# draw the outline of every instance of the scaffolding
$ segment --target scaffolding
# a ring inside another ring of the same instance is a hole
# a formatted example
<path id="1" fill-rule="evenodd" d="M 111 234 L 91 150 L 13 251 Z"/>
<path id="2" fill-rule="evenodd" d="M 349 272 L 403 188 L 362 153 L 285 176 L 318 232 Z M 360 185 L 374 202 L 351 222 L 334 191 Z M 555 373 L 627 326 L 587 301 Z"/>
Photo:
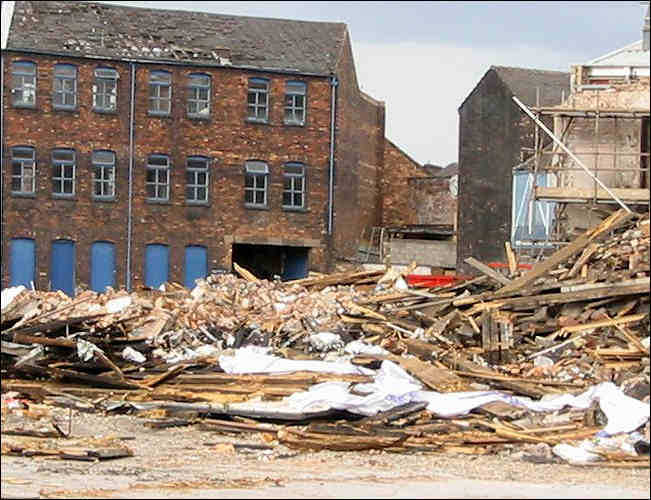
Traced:
<path id="1" fill-rule="evenodd" d="M 532 148 L 522 148 L 522 157 L 526 159 L 515 170 L 530 173 L 531 188 L 527 193 L 526 201 L 529 205 L 529 225 L 533 222 L 531 214 L 540 209 L 540 202 L 547 202 L 552 208 L 553 213 L 547 222 L 550 226 L 543 239 L 528 241 L 530 247 L 546 248 L 559 246 L 567 243 L 560 224 L 563 214 L 571 204 L 581 204 L 588 209 L 588 213 L 598 211 L 606 205 L 616 204 L 639 211 L 644 209 L 649 210 L 649 173 L 650 155 L 649 110 L 605 109 L 600 104 L 600 94 L 596 90 L 594 107 L 577 109 L 572 107 L 535 107 L 528 110 L 521 106 L 535 120 Z M 570 150 L 564 143 L 578 125 L 582 125 L 584 134 L 591 128 L 592 144 L 577 151 Z M 620 130 L 624 121 L 630 124 L 632 120 L 639 121 L 639 125 L 631 128 L 640 132 L 638 137 L 625 136 L 626 147 L 622 147 Z M 550 135 L 543 122 L 543 117 L 551 117 L 556 133 L 551 144 L 545 144 L 543 131 Z M 572 185 L 572 180 L 582 176 L 581 186 Z M 637 140 L 637 151 L 630 151 Z M 586 120 L 593 122 L 588 128 Z"/>

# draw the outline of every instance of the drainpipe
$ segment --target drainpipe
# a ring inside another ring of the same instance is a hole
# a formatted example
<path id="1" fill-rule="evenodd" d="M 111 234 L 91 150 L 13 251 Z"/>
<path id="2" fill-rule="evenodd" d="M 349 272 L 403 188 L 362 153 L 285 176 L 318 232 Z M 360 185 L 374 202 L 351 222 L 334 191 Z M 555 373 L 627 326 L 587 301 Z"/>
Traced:
<path id="1" fill-rule="evenodd" d="M 332 235 L 333 231 L 333 216 L 334 194 L 334 175 L 335 125 L 336 113 L 335 115 L 336 93 L 336 89 L 338 85 L 338 81 L 335 75 L 331 75 L 330 79 L 331 95 L 331 110 L 330 133 L 329 173 L 328 198 L 328 236 Z"/>
<path id="2" fill-rule="evenodd" d="M 131 291 L 131 258 L 132 236 L 132 205 L 133 183 L 134 146 L 134 119 L 135 97 L 135 64 L 130 62 L 130 101 L 129 124 L 129 157 L 128 180 L 128 208 L 127 231 L 127 244 L 126 267 L 126 274 L 125 283 L 127 291 Z"/>

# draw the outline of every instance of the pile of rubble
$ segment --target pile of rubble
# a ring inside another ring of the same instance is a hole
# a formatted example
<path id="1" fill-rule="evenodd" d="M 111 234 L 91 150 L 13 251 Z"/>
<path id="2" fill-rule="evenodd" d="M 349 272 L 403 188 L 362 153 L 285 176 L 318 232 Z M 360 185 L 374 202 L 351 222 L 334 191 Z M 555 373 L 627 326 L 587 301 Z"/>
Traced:
<path id="1" fill-rule="evenodd" d="M 349 450 L 380 449 L 396 452 L 452 451 L 466 453 L 491 453 L 515 444 L 541 447 L 572 463 L 649 467 L 649 219 L 622 210 L 523 272 L 507 244 L 508 274 L 499 272 L 474 259 L 467 260 L 481 275 L 430 289 L 407 287 L 405 271 L 367 271 L 321 275 L 286 283 L 259 280 L 237 265 L 237 274 L 212 275 L 191 290 L 169 283 L 158 290 L 82 292 L 73 299 L 60 292 L 39 292 L 17 287 L 2 291 L 2 391 L 15 397 L 88 411 L 143 413 L 158 410 L 166 416 L 146 424 L 159 427 L 196 424 L 210 430 L 230 433 L 253 432 L 294 448 Z M 2 453 L 27 454 L 37 452 L 8 444 Z M 2 433 L 33 435 L 34 429 L 7 429 L 3 423 Z M 71 437 L 56 427 L 52 432 L 64 439 Z"/>

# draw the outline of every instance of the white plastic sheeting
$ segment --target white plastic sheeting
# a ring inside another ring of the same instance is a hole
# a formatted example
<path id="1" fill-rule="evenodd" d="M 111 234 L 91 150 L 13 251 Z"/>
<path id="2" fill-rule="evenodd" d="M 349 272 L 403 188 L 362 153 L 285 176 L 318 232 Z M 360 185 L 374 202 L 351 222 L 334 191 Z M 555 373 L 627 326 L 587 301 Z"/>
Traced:
<path id="1" fill-rule="evenodd" d="M 300 371 L 309 371 L 325 373 L 373 375 L 375 371 L 354 365 L 348 361 L 289 360 L 269 354 L 270 348 L 250 345 L 236 350 L 232 355 L 222 354 L 219 359 L 220 366 L 226 373 L 233 374 L 260 373 L 286 373 Z"/>
<path id="2" fill-rule="evenodd" d="M 4 311 L 13 301 L 20 293 L 26 289 L 24 286 L 20 285 L 19 286 L 6 288 L 0 292 L 0 311 Z"/>
<path id="3" fill-rule="evenodd" d="M 285 399 L 289 406 L 296 411 L 304 412 L 321 411 L 332 408 L 369 416 L 412 402 L 427 402 L 429 411 L 444 417 L 463 415 L 480 406 L 497 401 L 538 412 L 556 411 L 568 406 L 586 410 L 596 400 L 609 421 L 606 426 L 599 434 L 603 436 L 632 432 L 649 420 L 649 404 L 627 396 L 611 382 L 605 382 L 590 388 L 580 395 L 565 394 L 548 396 L 537 402 L 525 397 L 512 396 L 498 391 L 483 391 L 444 393 L 422 390 L 423 385 L 398 365 L 390 361 L 383 361 L 379 370 L 375 371 L 353 365 L 349 361 L 334 362 L 303 360 L 287 360 L 268 354 L 269 349 L 251 346 L 236 350 L 233 355 L 220 357 L 220 364 L 226 373 L 272 373 L 298 371 L 312 371 L 332 373 L 353 373 L 374 375 L 374 382 L 354 385 L 344 382 L 328 382 L 315 385 L 307 391 L 294 394 Z"/>

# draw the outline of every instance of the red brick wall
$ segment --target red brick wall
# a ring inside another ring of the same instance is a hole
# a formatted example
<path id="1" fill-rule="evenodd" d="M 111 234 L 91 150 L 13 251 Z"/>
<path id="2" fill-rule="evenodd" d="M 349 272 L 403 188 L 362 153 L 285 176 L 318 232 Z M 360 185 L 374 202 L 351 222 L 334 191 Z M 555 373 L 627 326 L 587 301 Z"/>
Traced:
<path id="1" fill-rule="evenodd" d="M 410 200 L 411 196 L 407 178 L 426 175 L 418 163 L 412 159 L 392 142 L 388 139 L 384 140 L 384 177 L 382 183 L 382 226 L 410 224 L 417 224 L 417 215 L 413 210 L 413 204 Z"/>
<path id="2" fill-rule="evenodd" d="M 180 66 L 138 65 L 136 76 L 135 142 L 132 263 L 132 284 L 137 287 L 144 277 L 144 246 L 149 243 L 170 244 L 170 280 L 183 282 L 183 254 L 186 244 L 204 245 L 208 248 L 209 267 L 230 267 L 231 241 L 272 240 L 278 244 L 319 245 L 310 252 L 310 267 L 321 271 L 326 268 L 327 193 L 330 113 L 329 84 L 326 78 L 300 77 L 307 85 L 307 118 L 305 127 L 289 127 L 282 124 L 285 81 L 297 77 L 274 74 L 252 73 L 230 68 L 206 68 L 200 70 L 212 76 L 211 116 L 209 120 L 190 120 L 185 115 L 185 75 L 200 69 Z M 89 283 L 90 244 L 98 239 L 116 242 L 117 286 L 124 286 L 126 257 L 129 121 L 129 67 L 123 64 L 42 56 L 18 57 L 6 52 L 4 83 L 4 146 L 5 150 L 2 223 L 2 287 L 7 286 L 9 278 L 9 239 L 17 236 L 36 239 L 38 288 L 47 289 L 51 240 L 63 237 L 77 242 L 77 283 Z M 37 192 L 34 198 L 10 197 L 10 148 L 16 145 L 32 145 L 37 151 Z M 96 148 L 116 151 L 118 166 L 116 202 L 98 202 L 91 199 L 90 152 Z M 52 199 L 51 190 L 50 155 L 54 147 L 70 147 L 78 151 L 76 195 L 73 200 Z M 10 106 L 10 60 L 29 59 L 38 64 L 37 110 L 17 109 Z M 99 114 L 91 110 L 92 70 L 99 65 L 115 67 L 120 72 L 118 114 Z M 53 110 L 51 105 L 52 67 L 56 62 L 67 62 L 78 66 L 79 109 L 73 112 Z M 250 159 L 266 160 L 270 169 L 270 206 L 266 211 L 244 208 L 244 162 Z M 170 203 L 149 204 L 144 197 L 146 160 L 151 153 L 169 154 L 172 163 Z M 308 198 L 306 212 L 282 211 L 282 164 L 288 161 L 300 161 L 307 165 Z M 185 202 L 185 160 L 189 155 L 204 155 L 212 158 L 208 206 L 188 206 Z M 172 116 L 163 118 L 147 116 L 149 69 L 164 69 L 173 73 Z M 270 124 L 252 124 L 245 121 L 247 81 L 250 76 L 268 77 L 271 81 Z M 338 144 L 345 145 L 348 137 L 338 137 Z M 345 100 L 338 106 L 344 109 L 349 104 Z"/>
<path id="3" fill-rule="evenodd" d="M 336 253 L 340 256 L 351 256 L 356 253 L 363 228 L 381 225 L 381 179 L 383 174 L 385 109 L 383 103 L 376 101 L 360 92 L 357 81 L 351 45 L 347 35 L 337 67 L 339 82 L 337 90 L 336 125 L 337 134 L 336 145 L 335 203 L 334 207 L 335 221 L 334 245 Z"/>
<path id="4" fill-rule="evenodd" d="M 444 178 L 421 177 L 408 179 L 409 191 L 409 203 L 410 223 L 417 224 L 447 224 L 455 226 L 456 222 L 457 201 L 450 191 L 450 178 Z"/>

